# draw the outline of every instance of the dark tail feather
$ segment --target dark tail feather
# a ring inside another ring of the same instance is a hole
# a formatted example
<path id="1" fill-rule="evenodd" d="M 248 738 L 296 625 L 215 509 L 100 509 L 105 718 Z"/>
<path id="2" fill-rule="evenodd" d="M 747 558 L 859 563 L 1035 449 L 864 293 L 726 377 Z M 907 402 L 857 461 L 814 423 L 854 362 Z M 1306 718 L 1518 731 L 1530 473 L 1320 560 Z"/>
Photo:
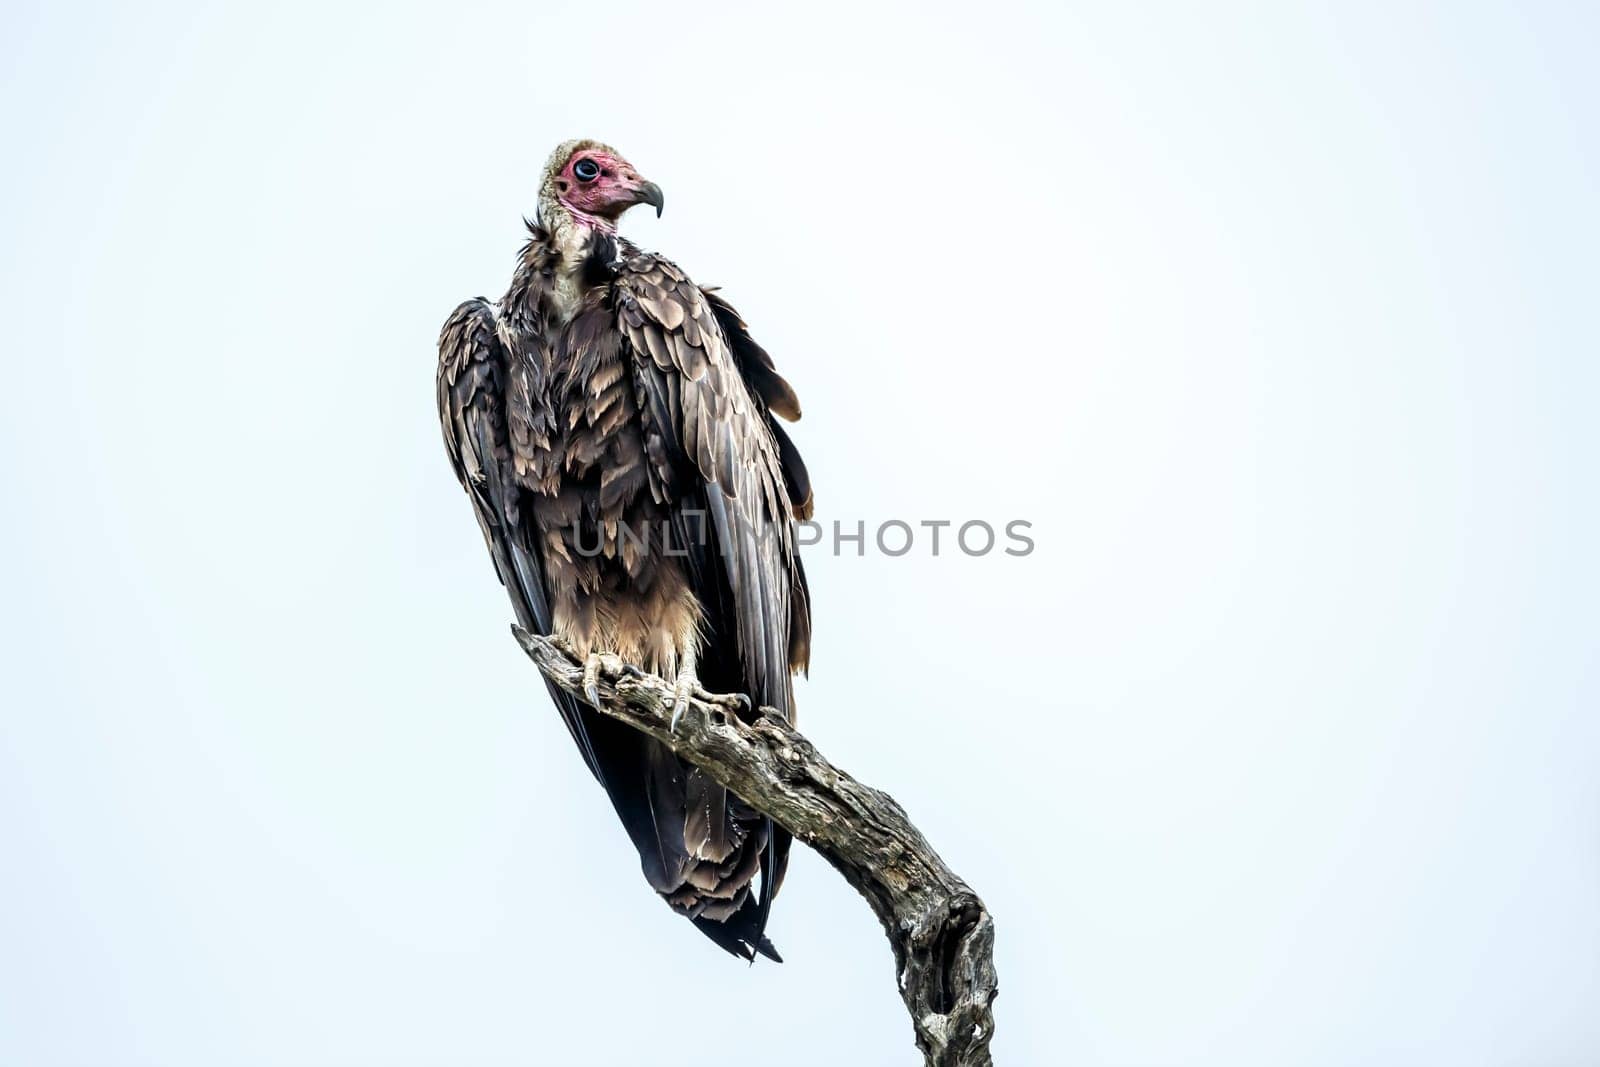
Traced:
<path id="1" fill-rule="evenodd" d="M 747 898 L 744 905 L 732 916 L 721 922 L 701 917 L 693 919 L 694 924 L 712 941 L 733 955 L 753 963 L 757 954 L 779 963 L 784 962 L 773 944 L 760 929 L 764 922 L 760 915 L 760 906 L 753 896 Z"/>
<path id="2" fill-rule="evenodd" d="M 768 944 L 765 934 L 773 900 L 785 874 L 793 835 L 768 819 L 764 819 L 763 828 L 767 835 L 767 845 L 762 858 L 761 867 L 762 883 L 757 903 L 755 922 L 755 936 L 760 942 Z"/>
<path id="3" fill-rule="evenodd" d="M 721 948 L 747 961 L 759 954 L 781 962 L 776 949 L 763 933 L 775 883 L 771 877 L 772 833 L 783 834 L 781 857 L 787 855 L 789 835 L 753 821 L 754 811 L 659 744 L 619 722 L 579 706 L 595 746 L 607 792 L 637 850 L 646 879 L 673 909 L 685 914 L 692 905 L 679 898 L 684 893 L 696 894 L 687 881 L 693 868 L 716 861 L 693 859 L 684 833 L 693 821 L 688 793 L 720 812 L 712 839 L 729 836 L 733 821 L 745 822 L 751 836 L 766 831 L 765 845 L 750 840 L 749 847 L 761 848 L 762 898 L 748 891 L 738 909 L 722 920 L 699 914 L 689 915 L 698 929 Z M 733 864 L 736 848 L 726 849 L 727 863 Z M 745 874 L 731 877 L 749 879 L 755 867 L 753 861 Z"/>

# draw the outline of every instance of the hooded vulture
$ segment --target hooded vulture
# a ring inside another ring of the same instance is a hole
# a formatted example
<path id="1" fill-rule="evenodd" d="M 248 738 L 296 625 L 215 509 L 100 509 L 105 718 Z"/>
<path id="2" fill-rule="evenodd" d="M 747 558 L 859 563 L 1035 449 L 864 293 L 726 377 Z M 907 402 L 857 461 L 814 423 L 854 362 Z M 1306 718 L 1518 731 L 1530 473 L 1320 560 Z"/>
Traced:
<path id="1" fill-rule="evenodd" d="M 614 149 L 588 139 L 560 144 L 543 171 L 536 216 L 506 293 L 498 302 L 473 299 L 456 308 L 440 332 L 437 397 L 446 449 L 522 627 L 558 639 L 584 662 L 591 702 L 602 653 L 675 681 L 679 704 L 698 690 L 740 694 L 793 719 L 792 674 L 808 666 L 810 621 L 808 590 L 796 548 L 795 521 L 811 515 L 811 490 L 803 463 L 777 418 L 793 421 L 801 414 L 796 395 L 730 304 L 714 291 L 697 287 L 676 265 L 619 237 L 616 224 L 628 207 L 645 202 L 661 213 L 663 195 Z M 552 686 L 550 694 L 585 763 L 611 799 L 653 889 L 719 946 L 743 958 L 780 957 L 764 933 L 771 903 L 783 879 L 790 843 L 788 834 L 665 747 Z"/>

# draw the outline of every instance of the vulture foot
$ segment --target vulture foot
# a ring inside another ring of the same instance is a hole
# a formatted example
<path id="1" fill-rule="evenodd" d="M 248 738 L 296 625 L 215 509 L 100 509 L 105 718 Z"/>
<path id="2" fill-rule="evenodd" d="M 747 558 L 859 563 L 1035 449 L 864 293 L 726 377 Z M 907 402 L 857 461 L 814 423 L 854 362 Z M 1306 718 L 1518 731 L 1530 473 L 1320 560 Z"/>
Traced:
<path id="1" fill-rule="evenodd" d="M 724 708 L 740 717 L 747 716 L 753 706 L 749 698 L 741 694 L 718 694 L 707 691 L 701 684 L 695 671 L 694 661 L 690 658 L 677 674 L 674 689 L 674 694 L 670 706 L 674 711 L 668 728 L 674 732 L 684 712 L 692 700 Z"/>
<path id="2" fill-rule="evenodd" d="M 591 652 L 585 659 L 583 669 L 583 691 L 590 703 L 597 708 L 601 705 L 598 686 L 602 673 L 613 677 L 617 677 L 629 671 L 630 667 L 614 654 L 597 652 Z M 636 674 L 638 668 L 631 668 Z"/>
<path id="3" fill-rule="evenodd" d="M 708 696 L 700 684 L 691 658 L 677 674 L 672 702 L 672 715 L 668 729 L 675 734 L 678 723 L 692 698 Z"/>

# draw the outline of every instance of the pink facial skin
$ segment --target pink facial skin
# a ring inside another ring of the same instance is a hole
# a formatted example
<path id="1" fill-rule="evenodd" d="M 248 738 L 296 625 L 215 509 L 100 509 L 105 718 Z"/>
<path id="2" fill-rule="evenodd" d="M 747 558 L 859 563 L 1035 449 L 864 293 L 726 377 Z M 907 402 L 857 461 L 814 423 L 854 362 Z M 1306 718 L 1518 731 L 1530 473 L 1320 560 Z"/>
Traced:
<path id="1" fill-rule="evenodd" d="M 630 207 L 640 203 L 651 203 L 660 215 L 663 197 L 658 186 L 642 179 L 626 160 L 597 149 L 584 149 L 574 153 L 558 175 L 556 183 L 557 197 L 579 223 L 608 232 L 615 232 L 617 218 Z M 587 181 L 582 178 L 585 160 L 599 167 L 599 174 Z"/>

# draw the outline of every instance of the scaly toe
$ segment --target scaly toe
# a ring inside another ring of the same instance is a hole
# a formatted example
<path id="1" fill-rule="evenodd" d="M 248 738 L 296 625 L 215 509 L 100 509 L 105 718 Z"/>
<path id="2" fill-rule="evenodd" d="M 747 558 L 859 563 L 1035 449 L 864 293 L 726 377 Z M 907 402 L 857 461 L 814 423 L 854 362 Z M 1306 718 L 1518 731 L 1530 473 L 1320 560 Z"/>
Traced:
<path id="1" fill-rule="evenodd" d="M 678 725 L 687 707 L 699 689 L 697 681 L 692 676 L 680 678 L 674 688 L 674 695 L 672 704 L 673 712 L 669 725 L 669 731 L 675 733 Z"/>
<path id="2" fill-rule="evenodd" d="M 583 691 L 590 704 L 598 708 L 600 704 L 598 685 L 602 663 L 600 653 L 591 653 L 585 660 L 583 670 Z"/>

